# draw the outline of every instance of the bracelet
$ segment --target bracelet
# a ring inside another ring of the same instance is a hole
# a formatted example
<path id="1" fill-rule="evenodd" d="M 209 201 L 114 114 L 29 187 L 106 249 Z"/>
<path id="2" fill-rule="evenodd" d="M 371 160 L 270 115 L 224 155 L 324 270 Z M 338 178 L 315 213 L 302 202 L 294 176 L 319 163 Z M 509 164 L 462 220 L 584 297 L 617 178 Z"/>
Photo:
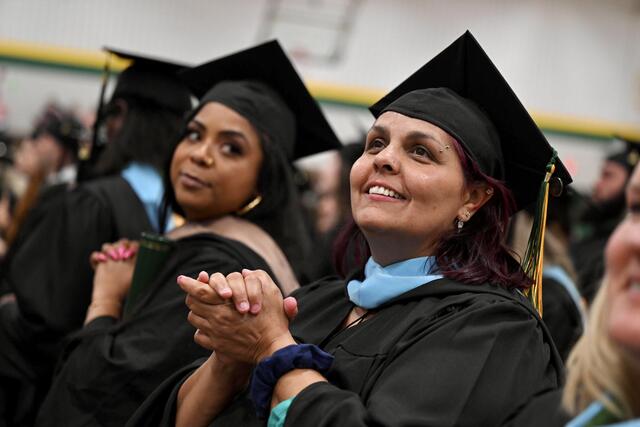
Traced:
<path id="1" fill-rule="evenodd" d="M 252 377 L 250 387 L 250 395 L 256 409 L 257 416 L 264 420 L 268 415 L 273 391 L 279 379 L 285 374 L 295 369 L 313 369 L 324 375 L 329 371 L 334 359 L 332 355 L 325 352 L 315 345 L 309 344 L 301 344 L 297 345 L 289 345 L 275 352 L 270 356 L 263 359 L 255 368 Z"/>

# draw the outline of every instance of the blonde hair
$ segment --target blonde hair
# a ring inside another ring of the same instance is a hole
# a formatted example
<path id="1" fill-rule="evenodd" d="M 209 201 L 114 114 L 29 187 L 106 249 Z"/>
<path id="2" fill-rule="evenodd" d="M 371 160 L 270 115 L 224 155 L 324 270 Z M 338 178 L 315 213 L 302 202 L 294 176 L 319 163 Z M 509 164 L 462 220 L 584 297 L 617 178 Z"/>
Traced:
<path id="1" fill-rule="evenodd" d="M 576 344 L 567 361 L 568 376 L 563 395 L 563 405 L 570 414 L 577 415 L 596 400 L 602 402 L 607 409 L 621 419 L 628 419 L 640 415 L 640 394 L 634 381 L 634 375 L 631 375 L 631 365 L 627 360 L 623 351 L 610 339 L 607 329 L 607 323 L 610 305 L 608 291 L 609 279 L 605 277 L 591 307 L 589 320 L 586 331 Z"/>

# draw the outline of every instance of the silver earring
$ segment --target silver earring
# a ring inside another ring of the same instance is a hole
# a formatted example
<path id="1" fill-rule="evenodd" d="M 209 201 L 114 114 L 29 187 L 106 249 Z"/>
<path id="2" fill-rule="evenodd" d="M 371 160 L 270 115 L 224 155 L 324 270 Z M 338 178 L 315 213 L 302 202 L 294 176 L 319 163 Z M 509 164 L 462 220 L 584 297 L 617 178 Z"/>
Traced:
<path id="1" fill-rule="evenodd" d="M 458 233 L 460 232 L 464 225 L 464 222 L 462 220 L 458 220 L 457 223 L 457 229 Z"/>
<path id="2" fill-rule="evenodd" d="M 486 194 L 488 195 L 492 195 L 494 191 L 493 188 L 490 187 L 486 189 Z"/>

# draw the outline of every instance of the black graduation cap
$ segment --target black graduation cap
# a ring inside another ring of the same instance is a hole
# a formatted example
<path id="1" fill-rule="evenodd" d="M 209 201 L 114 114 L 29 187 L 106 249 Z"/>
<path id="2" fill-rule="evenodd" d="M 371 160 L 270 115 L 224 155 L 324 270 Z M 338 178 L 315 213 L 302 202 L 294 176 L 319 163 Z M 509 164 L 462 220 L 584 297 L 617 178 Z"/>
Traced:
<path id="1" fill-rule="evenodd" d="M 385 111 L 390 110 L 430 122 L 451 134 L 478 164 L 482 172 L 497 179 L 504 180 L 515 196 L 518 208 L 523 208 L 537 199 L 541 183 L 545 177 L 547 165 L 552 158 L 554 151 L 542 133 L 505 80 L 471 33 L 467 31 L 453 43 L 371 107 L 370 111 L 377 117 Z M 573 181 L 559 158 L 555 165 L 554 177 L 559 177 L 565 185 Z"/>
<path id="2" fill-rule="evenodd" d="M 32 133 L 32 138 L 36 138 L 43 134 L 47 134 L 51 136 L 61 144 L 74 152 L 78 151 L 81 141 L 87 138 L 88 132 L 80 121 L 71 113 L 64 111 L 55 109 L 51 109 L 43 114 L 37 122 Z"/>
<path id="3" fill-rule="evenodd" d="M 112 100 L 117 98 L 134 99 L 153 103 L 161 107 L 181 113 L 191 109 L 191 103 L 189 90 L 177 76 L 178 72 L 189 67 L 186 65 L 132 53 L 106 47 L 106 51 L 119 57 L 133 61 L 130 66 L 120 73 L 116 86 L 111 97 Z"/>
<path id="4" fill-rule="evenodd" d="M 606 160 L 615 162 L 625 167 L 630 175 L 640 159 L 640 141 L 627 138 L 620 136 L 615 136 L 615 140 L 621 141 L 624 145 L 623 149 L 610 154 L 606 158 Z"/>
<path id="5" fill-rule="evenodd" d="M 318 105 L 309 92 L 278 41 L 274 40 L 237 52 L 184 71 L 180 75 L 198 98 L 204 103 L 215 101 L 221 102 L 246 117 L 252 124 L 272 137 L 284 150 L 288 158 L 295 159 L 328 150 L 340 148 L 341 144 Z"/>

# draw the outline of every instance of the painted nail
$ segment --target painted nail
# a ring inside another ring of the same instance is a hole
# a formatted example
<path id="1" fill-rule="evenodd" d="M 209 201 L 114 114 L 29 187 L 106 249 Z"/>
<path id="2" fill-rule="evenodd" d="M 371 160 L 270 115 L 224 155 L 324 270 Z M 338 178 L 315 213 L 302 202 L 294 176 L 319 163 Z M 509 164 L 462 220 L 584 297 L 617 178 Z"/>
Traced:
<path id="1" fill-rule="evenodd" d="M 246 301 L 242 301 L 239 305 L 238 309 L 240 312 L 244 312 L 248 311 L 250 307 L 249 308 L 249 303 Z"/>
<path id="2" fill-rule="evenodd" d="M 118 254 L 115 250 L 111 249 L 113 250 L 109 250 L 107 253 L 111 259 L 116 260 L 120 259 Z"/>
<path id="3" fill-rule="evenodd" d="M 261 305 L 257 303 L 252 305 L 250 311 L 252 314 L 256 314 L 260 311 L 261 307 Z"/>

